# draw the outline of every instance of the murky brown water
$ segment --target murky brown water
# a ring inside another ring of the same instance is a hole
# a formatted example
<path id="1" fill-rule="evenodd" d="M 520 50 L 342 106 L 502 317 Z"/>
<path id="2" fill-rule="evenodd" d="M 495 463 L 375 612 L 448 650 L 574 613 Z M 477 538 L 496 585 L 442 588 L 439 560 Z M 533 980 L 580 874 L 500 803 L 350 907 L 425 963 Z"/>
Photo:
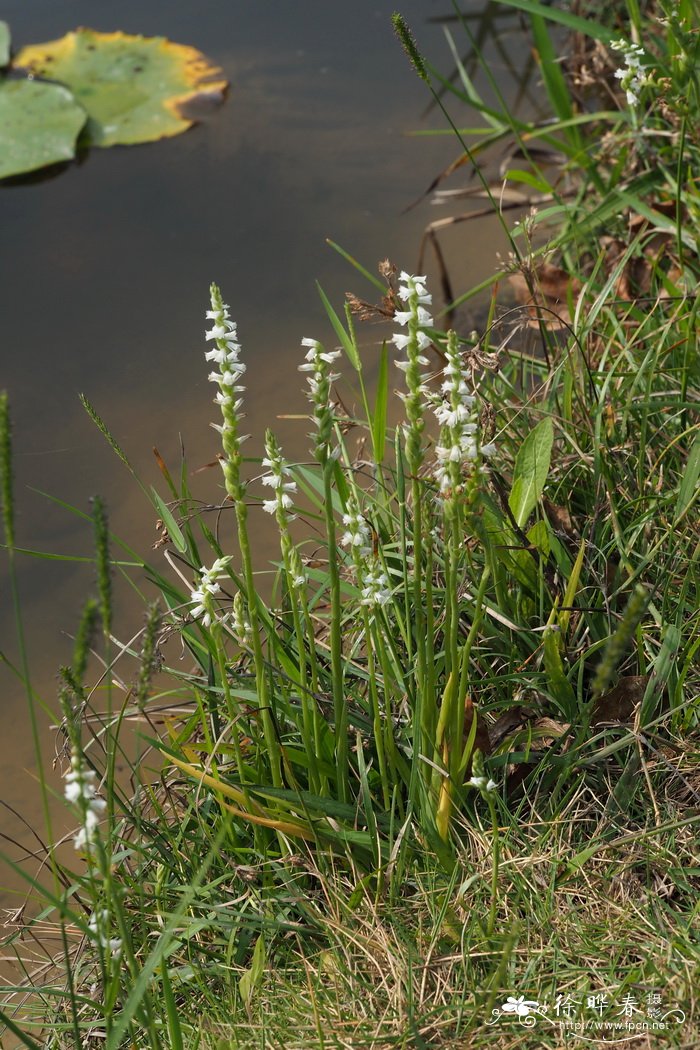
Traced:
<path id="1" fill-rule="evenodd" d="M 401 214 L 458 151 L 450 138 L 407 138 L 407 130 L 442 125 L 440 116 L 421 117 L 429 100 L 391 33 L 391 3 L 278 0 L 268 5 L 239 0 L 206 0 L 196 5 L 160 0 L 114 4 L 99 1 L 7 0 L 2 11 L 17 45 L 51 39 L 78 25 L 162 35 L 197 46 L 222 65 L 232 84 L 228 102 L 204 124 L 178 139 L 136 148 L 95 151 L 51 180 L 0 188 L 4 270 L 0 290 L 3 343 L 0 385 L 10 392 L 14 424 L 18 546 L 79 557 L 92 555 L 91 525 L 53 503 L 41 490 L 88 512 L 92 493 L 107 499 L 113 531 L 144 553 L 153 541 L 154 516 L 131 478 L 86 417 L 76 397 L 83 390 L 101 413 L 145 481 L 164 489 L 151 450 L 154 444 L 177 471 L 182 437 L 191 469 L 212 460 L 217 450 L 203 351 L 204 314 L 210 280 L 219 282 L 237 320 L 248 366 L 247 408 L 253 455 L 260 450 L 263 430 L 279 414 L 302 410 L 299 339 L 307 335 L 333 340 L 313 284 L 317 277 L 338 307 L 347 288 L 369 295 L 360 278 L 324 242 L 330 236 L 371 269 L 386 255 L 403 268 L 414 268 L 423 227 L 439 214 L 427 203 Z M 70 659 L 71 639 L 83 600 L 93 587 L 93 571 L 87 564 L 19 558 L 20 583 L 34 689 L 54 709 L 56 667 Z M 39 826 L 39 795 L 23 690 L 6 666 L 0 668 L 3 707 L 0 798 Z M 446 238 L 456 292 L 462 292 L 492 272 L 501 243 L 494 221 L 453 230 Z M 428 55 L 444 70 L 451 60 L 440 30 L 426 20 L 450 6 L 433 0 L 405 0 L 399 5 Z M 2 577 L 0 647 L 10 660 L 18 659 L 6 577 Z M 303 454 L 305 425 L 282 422 L 276 427 L 288 455 Z M 141 622 L 138 606 L 121 586 L 119 626 L 127 637 Z M 0 873 L 0 897 L 7 908 L 19 906 L 24 892 L 11 870 Z M 1 811 L 2 834 L 28 846 L 31 834 L 10 811 Z M 49 715 L 42 718 L 45 765 L 54 755 Z M 506 91 L 515 91 L 498 57 L 493 67 Z M 207 475 L 194 482 L 210 495 L 213 482 Z M 6 841 L 3 847 L 16 859 L 23 852 Z"/>

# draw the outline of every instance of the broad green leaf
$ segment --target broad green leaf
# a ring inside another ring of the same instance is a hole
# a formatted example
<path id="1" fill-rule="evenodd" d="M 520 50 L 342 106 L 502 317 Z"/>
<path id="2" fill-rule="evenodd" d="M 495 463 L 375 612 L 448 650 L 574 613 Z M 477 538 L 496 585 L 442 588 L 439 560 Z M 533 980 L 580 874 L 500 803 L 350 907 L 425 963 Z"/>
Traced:
<path id="1" fill-rule="evenodd" d="M 161 37 L 132 36 L 121 32 L 105 33 L 81 28 L 57 40 L 23 48 L 15 60 L 15 65 L 67 85 L 88 113 L 87 138 L 91 144 L 101 146 L 139 143 L 180 134 L 195 122 L 188 107 L 198 100 L 221 101 L 228 85 L 221 70 L 195 49 L 172 43 Z"/>
<path id="2" fill-rule="evenodd" d="M 527 171 L 520 169 L 509 169 L 505 175 L 505 179 L 512 182 L 523 183 L 542 193 L 552 193 L 552 187 L 543 179 Z"/>
<path id="3" fill-rule="evenodd" d="M 585 18 L 571 13 L 565 10 L 547 5 L 537 0 L 496 0 L 496 2 L 549 20 L 558 23 L 575 32 L 581 33 L 586 36 L 606 42 L 616 39 L 619 34 L 591 18 Z"/>
<path id="4" fill-rule="evenodd" d="M 640 728 L 644 728 L 658 711 L 668 680 L 674 669 L 677 653 L 683 642 L 682 634 L 674 624 L 668 624 L 664 631 L 662 644 L 654 662 L 652 671 L 640 706 L 639 719 Z"/>
<path id="5" fill-rule="evenodd" d="M 367 769 L 364 756 L 361 733 L 357 732 L 356 737 L 356 748 L 362 805 L 368 830 L 373 841 L 377 841 L 377 826 L 372 795 L 367 775 Z M 375 854 L 375 863 L 381 863 L 381 858 Z"/>
<path id="6" fill-rule="evenodd" d="M 0 179 L 33 171 L 52 164 L 69 161 L 75 156 L 75 144 L 86 118 L 85 112 L 76 102 L 70 92 L 63 86 L 28 80 L 0 80 Z"/>
<path id="7" fill-rule="evenodd" d="M 677 231 L 676 222 L 649 205 L 649 203 L 635 195 L 630 194 L 623 189 L 617 189 L 617 195 L 622 203 L 646 218 L 656 229 L 675 235 Z M 694 230 L 681 228 L 680 233 L 681 239 L 692 251 L 697 249 L 697 236 Z"/>
<path id="8" fill-rule="evenodd" d="M 682 643 L 681 633 L 674 624 L 668 624 L 664 632 L 662 645 L 654 661 L 652 671 L 648 678 L 637 716 L 639 728 L 643 731 L 659 712 L 666 687 L 675 665 L 677 652 Z M 614 790 L 613 795 L 606 809 L 610 811 L 613 803 L 623 814 L 629 811 L 637 794 L 640 784 L 638 774 L 641 764 L 639 753 L 635 748 L 630 754 L 622 774 Z"/>
<path id="9" fill-rule="evenodd" d="M 549 556 L 551 548 L 551 536 L 547 522 L 539 519 L 527 532 L 526 537 L 530 544 L 536 551 L 527 550 L 524 546 L 520 546 L 520 540 L 511 532 L 506 534 L 503 542 L 511 548 L 508 552 L 511 557 L 511 571 L 518 581 L 534 593 L 539 589 L 539 581 L 543 564 Z"/>
<path id="10" fill-rule="evenodd" d="M 320 284 L 316 281 L 319 294 L 329 319 L 339 340 L 345 351 L 348 358 L 356 371 L 361 372 L 361 362 L 356 348 L 350 336 L 345 329 L 341 321 L 324 292 Z"/>
<path id="11" fill-rule="evenodd" d="M 566 717 L 571 717 L 576 708 L 576 695 L 572 686 L 566 676 L 561 655 L 561 636 L 559 631 L 548 625 L 545 631 L 543 641 L 545 674 L 548 688 L 551 695 Z"/>
<path id="12" fill-rule="evenodd" d="M 532 545 L 547 558 L 551 549 L 550 531 L 546 520 L 539 520 L 527 531 L 527 538 Z"/>
<path id="13" fill-rule="evenodd" d="M 159 514 L 167 531 L 169 536 L 175 547 L 180 553 L 184 553 L 187 549 L 187 543 L 172 513 L 153 487 L 152 488 L 152 495 Z"/>
<path id="14" fill-rule="evenodd" d="M 325 498 L 325 490 L 323 478 L 319 471 L 297 465 L 293 471 L 300 485 L 305 491 L 316 507 L 323 509 Z M 338 492 L 334 490 L 332 494 L 332 504 L 335 511 L 342 515 L 345 511 L 345 507 Z"/>
<path id="15" fill-rule="evenodd" d="M 516 457 L 513 481 L 509 502 L 512 513 L 519 527 L 524 526 L 542 494 L 549 471 L 553 441 L 553 424 L 548 416 L 538 424 L 525 440 Z"/>
<path id="16" fill-rule="evenodd" d="M 700 494 L 698 487 L 698 480 L 700 476 L 700 434 L 697 434 L 690 451 L 678 492 L 674 516 L 674 525 L 680 521 Z"/>
<path id="17" fill-rule="evenodd" d="M 260 934 L 256 942 L 250 967 L 239 980 L 239 992 L 247 1011 L 250 1007 L 254 992 L 261 983 L 264 972 L 266 957 L 264 937 Z"/>
<path id="18" fill-rule="evenodd" d="M 10 56 L 10 32 L 8 24 L 4 21 L 0 21 L 0 68 L 5 66 L 8 64 Z"/>
<path id="19" fill-rule="evenodd" d="M 473 81 L 469 75 L 451 33 L 445 26 L 444 32 L 466 95 L 466 101 L 483 114 L 486 119 L 493 129 L 499 131 L 503 130 L 503 121 L 498 114 L 487 108 L 483 100 L 477 91 Z"/>
<path id="20" fill-rule="evenodd" d="M 169 1043 L 171 1050 L 184 1050 L 184 1046 L 176 1001 L 173 992 L 168 972 L 167 959 L 164 955 L 161 965 L 161 978 L 163 997 L 165 1002 L 168 1027 Z"/>
<path id="21" fill-rule="evenodd" d="M 541 72 L 546 90 L 553 108 L 560 121 L 569 121 L 573 115 L 571 100 L 566 82 L 560 66 L 560 60 L 555 50 L 544 19 L 533 14 L 530 19 Z"/>
<path id="22" fill-rule="evenodd" d="M 372 433 L 374 458 L 377 465 L 381 465 L 385 455 L 387 408 L 388 404 L 388 355 L 386 342 L 383 342 L 381 352 L 374 411 L 372 422 Z"/>
<path id="23" fill-rule="evenodd" d="M 570 574 L 567 585 L 562 604 L 563 608 L 559 615 L 559 624 L 564 633 L 568 628 L 569 622 L 577 593 L 579 581 L 586 551 L 586 540 L 582 540 L 576 560 Z"/>

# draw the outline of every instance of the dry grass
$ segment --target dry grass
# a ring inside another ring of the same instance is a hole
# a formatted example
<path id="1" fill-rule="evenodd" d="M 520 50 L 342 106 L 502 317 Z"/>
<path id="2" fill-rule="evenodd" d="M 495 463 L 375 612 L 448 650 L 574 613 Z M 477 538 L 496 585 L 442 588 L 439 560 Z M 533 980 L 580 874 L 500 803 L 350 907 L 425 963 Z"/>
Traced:
<path id="1" fill-rule="evenodd" d="M 299 1050 L 491 1047 L 557 1048 L 566 1044 L 562 1028 L 541 1018 L 530 1031 L 518 1019 L 503 1015 L 490 1027 L 491 1010 L 515 994 L 548 1002 L 551 1016 L 557 996 L 607 995 L 615 1008 L 604 1017 L 615 1020 L 623 994 L 633 995 L 643 1007 L 646 995 L 655 990 L 662 995 L 663 1009 L 682 1008 L 687 1019 L 663 1037 L 664 1045 L 686 1047 L 699 1046 L 697 885 L 700 878 L 700 853 L 692 827 L 682 826 L 643 837 L 643 829 L 613 835 L 602 802 L 582 787 L 557 821 L 502 827 L 497 935 L 489 941 L 482 927 L 488 910 L 491 856 L 490 832 L 466 827 L 459 863 L 450 880 L 431 869 L 410 879 L 397 900 L 365 897 L 354 909 L 347 906 L 355 884 L 320 879 L 324 894 L 316 917 L 326 936 L 316 950 L 307 941 L 290 944 L 285 958 L 268 969 L 246 1023 L 236 1020 L 235 1031 L 221 1026 L 209 1047 Z M 616 1033 L 617 1044 L 633 1048 L 659 1046 L 658 1032 L 625 1038 Z M 679 801 L 664 801 L 661 815 L 668 825 L 688 814 Z M 598 851 L 578 865 L 581 851 L 598 844 Z M 613 1037 L 597 1042 L 589 1033 L 586 1045 L 607 1045 Z"/>

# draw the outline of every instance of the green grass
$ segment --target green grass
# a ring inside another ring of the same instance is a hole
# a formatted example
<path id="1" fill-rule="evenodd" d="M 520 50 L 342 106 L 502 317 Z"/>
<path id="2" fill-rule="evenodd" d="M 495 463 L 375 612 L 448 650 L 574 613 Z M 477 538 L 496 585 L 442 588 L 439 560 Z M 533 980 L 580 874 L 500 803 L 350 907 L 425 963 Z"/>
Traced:
<path id="1" fill-rule="evenodd" d="M 488 831 L 476 825 L 466 830 L 458 868 L 450 881 L 441 871 L 417 865 L 396 901 L 367 898 L 348 908 L 351 886 L 332 881 L 337 897 L 322 896 L 324 936 L 320 944 L 296 944 L 281 966 L 264 974 L 252 1018 L 238 1017 L 234 1026 L 223 1024 L 205 1046 L 375 1047 L 560 1047 L 561 1029 L 541 1019 L 532 1032 L 504 1014 L 494 1020 L 493 1012 L 512 994 L 547 1003 L 554 1020 L 557 997 L 569 994 L 581 1002 L 589 995 L 607 995 L 610 1006 L 601 1018 L 619 1022 L 617 1005 L 627 993 L 643 1007 L 652 989 L 662 995 L 663 1012 L 679 1005 L 689 1012 L 694 1006 L 697 940 L 689 922 L 697 896 L 697 878 L 684 873 L 684 864 L 698 864 L 692 827 L 655 837 L 650 849 L 640 841 L 602 848 L 577 872 L 566 869 L 576 831 L 606 837 L 606 821 L 599 801 L 582 789 L 562 811 L 559 823 L 509 827 L 504 833 L 497 939 L 485 939 L 481 919 L 489 907 L 490 843 Z M 679 1026 L 680 1040 L 669 1045 L 693 1046 L 699 1037 L 696 1019 Z"/>
<path id="2" fill-rule="evenodd" d="M 138 1048 L 561 1046 L 556 1007 L 572 1000 L 575 1019 L 619 1022 L 626 1001 L 633 1020 L 675 1010 L 662 1037 L 672 1046 L 697 1046 L 698 903 L 699 479 L 698 240 L 698 14 L 691 2 L 626 11 L 640 32 L 650 75 L 630 108 L 612 72 L 623 57 L 592 42 L 618 38 L 620 26 L 590 23 L 571 60 L 560 63 L 552 21 L 577 34 L 583 27 L 566 12 L 523 0 L 513 6 L 532 15 L 533 42 L 553 120 L 527 125 L 483 99 L 462 62 L 456 80 L 428 69 L 401 19 L 395 22 L 410 58 L 446 110 L 464 158 L 480 164 L 507 140 L 520 153 L 504 181 L 534 188 L 547 202 L 508 232 L 513 250 L 506 266 L 522 301 L 492 306 L 484 330 L 464 337 L 419 312 L 421 289 L 383 265 L 377 279 L 341 249 L 364 283 L 341 311 L 320 292 L 329 320 L 327 346 L 343 354 L 342 406 L 334 408 L 333 352 L 306 343 L 315 368 L 310 459 L 285 465 L 273 432 L 266 433 L 266 465 L 289 489 L 260 484 L 260 459 L 243 457 L 235 405 L 222 404 L 222 483 L 217 506 L 203 510 L 183 462 L 176 476 L 163 464 L 164 492 L 141 488 L 163 525 L 166 552 L 146 566 L 124 543 L 118 556 L 100 501 L 94 505 L 98 598 L 84 607 L 71 666 L 61 669 L 62 729 L 77 795 L 73 810 L 90 846 L 69 865 L 49 850 L 50 887 L 24 872 L 36 906 L 5 939 L 22 977 L 5 990 L 4 1023 L 24 1046 Z M 146 624 L 123 646 L 112 637 L 112 571 L 119 569 L 143 590 Z M 281 540 L 272 593 L 262 592 L 249 537 L 274 493 L 290 495 L 272 507 Z M 361 351 L 364 301 L 379 292 L 384 317 L 404 312 L 405 349 L 387 342 L 372 361 Z M 9 415 L 2 401 L 2 492 L 10 577 L 16 585 Z M 239 372 L 218 289 L 211 288 L 214 366 Z M 91 683 L 89 652 L 116 669 L 129 657 L 141 668 L 120 706 L 109 674 Z M 485 138 L 467 147 L 454 107 L 476 108 L 490 125 Z M 437 421 L 427 407 L 458 368 L 475 403 L 467 404 L 454 388 Z M 538 1001 L 541 1014 L 519 1018 L 498 1011 L 510 995 Z M 95 408 L 84 406 L 121 460 L 132 469 Z M 557 152 L 559 166 L 543 165 L 533 143 Z M 595 63 L 597 81 L 582 88 L 585 63 Z M 500 189 L 478 173 L 496 208 Z M 58 952 L 31 949 L 57 935 Z M 34 705 L 27 662 L 19 672 Z"/>

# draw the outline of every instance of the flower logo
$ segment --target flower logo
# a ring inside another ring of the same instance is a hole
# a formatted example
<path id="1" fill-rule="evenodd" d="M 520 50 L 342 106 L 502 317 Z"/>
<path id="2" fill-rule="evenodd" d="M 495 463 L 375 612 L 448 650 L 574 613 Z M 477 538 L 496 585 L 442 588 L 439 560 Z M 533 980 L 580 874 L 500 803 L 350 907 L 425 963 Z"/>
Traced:
<path id="1" fill-rule="evenodd" d="M 502 1012 L 508 1014 L 514 1014 L 520 1017 L 526 1017 L 533 1011 L 537 1010 L 540 1004 L 536 1001 L 526 1000 L 524 996 L 509 996 L 506 1001 L 501 1007 Z"/>

